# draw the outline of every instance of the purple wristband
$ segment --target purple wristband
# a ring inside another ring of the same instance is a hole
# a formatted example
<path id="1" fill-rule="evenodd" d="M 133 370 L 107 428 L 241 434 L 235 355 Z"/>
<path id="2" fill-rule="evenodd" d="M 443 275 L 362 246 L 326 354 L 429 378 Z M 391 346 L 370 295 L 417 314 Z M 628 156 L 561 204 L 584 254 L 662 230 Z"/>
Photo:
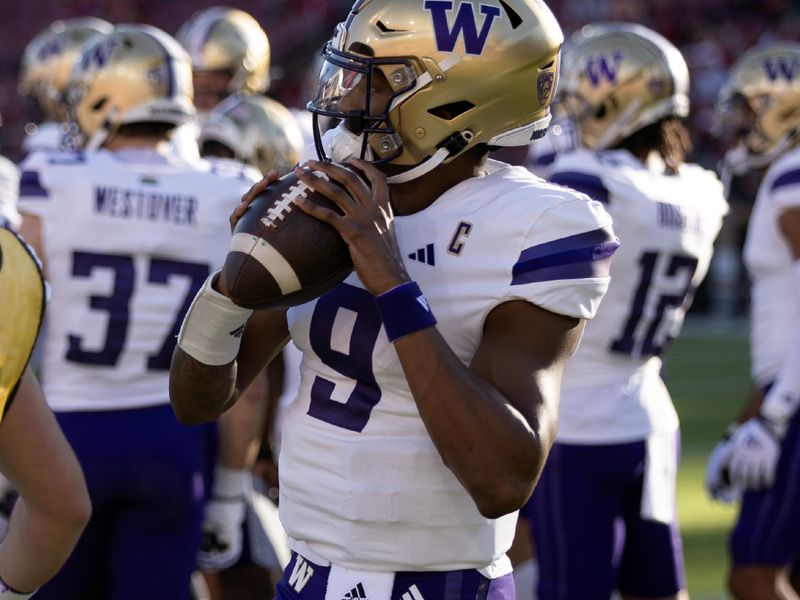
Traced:
<path id="1" fill-rule="evenodd" d="M 374 300 L 379 312 L 389 340 L 393 342 L 402 337 L 422 329 L 434 326 L 437 322 L 425 298 L 416 282 L 410 281 L 397 286 L 382 294 L 375 296 Z"/>

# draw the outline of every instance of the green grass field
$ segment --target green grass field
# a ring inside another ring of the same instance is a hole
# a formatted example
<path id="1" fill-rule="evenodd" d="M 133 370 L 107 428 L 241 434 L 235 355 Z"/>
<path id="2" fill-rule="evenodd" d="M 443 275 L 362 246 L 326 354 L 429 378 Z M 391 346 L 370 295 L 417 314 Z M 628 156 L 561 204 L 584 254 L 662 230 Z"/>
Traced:
<path id="1" fill-rule="evenodd" d="M 749 361 L 746 323 L 724 328 L 710 326 L 701 322 L 691 322 L 666 356 L 666 380 L 681 419 L 682 431 L 682 460 L 678 478 L 678 508 L 685 553 L 689 591 L 693 600 L 720 600 L 726 597 L 723 592 L 727 561 L 727 536 L 736 514 L 736 507 L 724 505 L 710 501 L 703 487 L 706 458 L 727 424 L 743 405 L 749 389 Z"/>

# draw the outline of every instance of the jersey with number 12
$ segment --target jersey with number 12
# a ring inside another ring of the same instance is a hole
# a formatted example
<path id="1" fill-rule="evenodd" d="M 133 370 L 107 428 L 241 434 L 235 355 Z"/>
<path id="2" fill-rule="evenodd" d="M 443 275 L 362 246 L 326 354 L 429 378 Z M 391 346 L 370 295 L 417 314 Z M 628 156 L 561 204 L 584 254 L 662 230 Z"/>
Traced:
<path id="1" fill-rule="evenodd" d="M 150 151 L 109 152 L 104 150 L 80 154 L 36 153 L 22 165 L 20 211 L 41 218 L 44 259 L 53 294 L 46 322 L 42 381 L 49 402 L 56 411 L 111 410 L 168 404 L 168 370 L 182 318 L 204 279 L 224 262 L 230 236 L 228 217 L 253 180 L 241 168 L 220 173 L 215 164 L 200 160 L 190 164 Z"/>
<path id="2" fill-rule="evenodd" d="M 696 165 L 683 164 L 677 174 L 666 174 L 663 162 L 654 157 L 645 165 L 626 150 L 596 152 L 580 149 L 556 157 L 550 181 L 584 191 L 606 205 L 621 243 L 611 267 L 611 284 L 595 319 L 587 325 L 579 349 L 569 362 L 563 376 L 558 441 L 564 443 L 621 443 L 643 439 L 655 431 L 676 431 L 677 417 L 668 392 L 660 376 L 663 353 L 680 330 L 694 294 L 709 269 L 715 239 L 727 210 L 722 186 L 715 174 Z"/>

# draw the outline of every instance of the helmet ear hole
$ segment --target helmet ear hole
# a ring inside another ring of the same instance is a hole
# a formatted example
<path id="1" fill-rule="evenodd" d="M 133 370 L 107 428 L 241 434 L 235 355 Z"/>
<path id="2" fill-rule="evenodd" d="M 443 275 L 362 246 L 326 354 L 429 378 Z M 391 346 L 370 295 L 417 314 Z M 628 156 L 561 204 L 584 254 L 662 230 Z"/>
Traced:
<path id="1" fill-rule="evenodd" d="M 599 106 L 596 111 L 594 117 L 599 120 L 601 120 L 606 117 L 607 111 L 605 103 Z"/>
<path id="2" fill-rule="evenodd" d="M 92 105 L 91 110 L 94 111 L 101 111 L 108 101 L 108 97 L 103 97 L 100 99 Z"/>
<path id="3" fill-rule="evenodd" d="M 452 120 L 474 108 L 474 104 L 468 101 L 459 101 L 428 109 L 428 112 L 432 115 L 447 121 Z"/>

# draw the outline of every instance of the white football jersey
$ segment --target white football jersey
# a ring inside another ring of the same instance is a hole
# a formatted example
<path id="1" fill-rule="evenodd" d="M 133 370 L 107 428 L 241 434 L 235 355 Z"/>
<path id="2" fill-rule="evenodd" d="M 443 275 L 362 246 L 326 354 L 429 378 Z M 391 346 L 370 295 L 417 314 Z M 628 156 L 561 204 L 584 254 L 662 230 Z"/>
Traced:
<path id="1" fill-rule="evenodd" d="M 20 223 L 20 217 L 17 208 L 20 175 L 17 166 L 5 157 L 0 156 L 0 227 L 8 226 L 16 230 Z"/>
<path id="2" fill-rule="evenodd" d="M 47 121 L 34 126 L 31 133 L 26 134 L 22 142 L 22 147 L 27 155 L 37 152 L 48 151 L 60 151 L 64 140 L 65 130 L 63 124 L 57 122 Z"/>
<path id="3" fill-rule="evenodd" d="M 679 423 L 670 397 L 661 377 L 661 355 L 679 331 L 695 290 L 706 275 L 713 252 L 713 244 L 728 209 L 721 184 L 715 174 L 695 165 L 683 165 L 677 175 L 665 175 L 663 162 L 655 159 L 647 166 L 624 150 L 597 152 L 581 149 L 557 156 L 550 180 L 580 190 L 604 203 L 611 214 L 620 245 L 611 265 L 611 283 L 595 319 L 587 324 L 578 350 L 568 363 L 563 377 L 558 441 L 565 443 L 617 443 L 645 439 L 651 432 L 675 430 Z"/>
<path id="4" fill-rule="evenodd" d="M 800 209 L 800 148 L 796 148 L 774 162 L 762 180 L 750 218 L 743 257 L 751 279 L 751 368 L 754 381 L 761 386 L 774 381 L 800 326 L 800 292 L 793 269 L 794 260 L 791 249 L 779 226 L 779 217 L 784 211 Z"/>
<path id="5" fill-rule="evenodd" d="M 421 419 L 393 345 L 388 340 L 373 299 L 354 273 L 325 296 L 289 311 L 291 337 L 303 353 L 299 393 L 284 416 L 280 462 L 280 513 L 295 550 L 307 546 L 315 554 L 347 568 L 380 571 L 482 569 L 494 577 L 510 570 L 505 554 L 514 534 L 516 513 L 494 520 L 481 516 L 472 498 L 443 463 Z M 519 298 L 559 314 L 591 319 L 608 284 L 609 257 L 617 245 L 609 217 L 600 204 L 580 194 L 545 183 L 525 169 L 491 162 L 488 176 L 462 181 L 420 213 L 394 218 L 396 235 L 409 274 L 421 287 L 438 321 L 437 328 L 464 365 L 470 363 L 480 342 L 485 319 L 494 306 Z"/>
<path id="6" fill-rule="evenodd" d="M 48 401 L 56 411 L 115 410 L 168 403 L 168 370 L 182 318 L 206 277 L 224 262 L 230 238 L 228 217 L 253 181 L 240 175 L 220 175 L 209 162 L 183 163 L 152 151 L 134 150 L 113 153 L 103 150 L 84 154 L 34 154 L 24 162 L 21 183 L 20 210 L 41 218 L 44 259 L 52 292 L 44 338 L 43 383 Z"/>

